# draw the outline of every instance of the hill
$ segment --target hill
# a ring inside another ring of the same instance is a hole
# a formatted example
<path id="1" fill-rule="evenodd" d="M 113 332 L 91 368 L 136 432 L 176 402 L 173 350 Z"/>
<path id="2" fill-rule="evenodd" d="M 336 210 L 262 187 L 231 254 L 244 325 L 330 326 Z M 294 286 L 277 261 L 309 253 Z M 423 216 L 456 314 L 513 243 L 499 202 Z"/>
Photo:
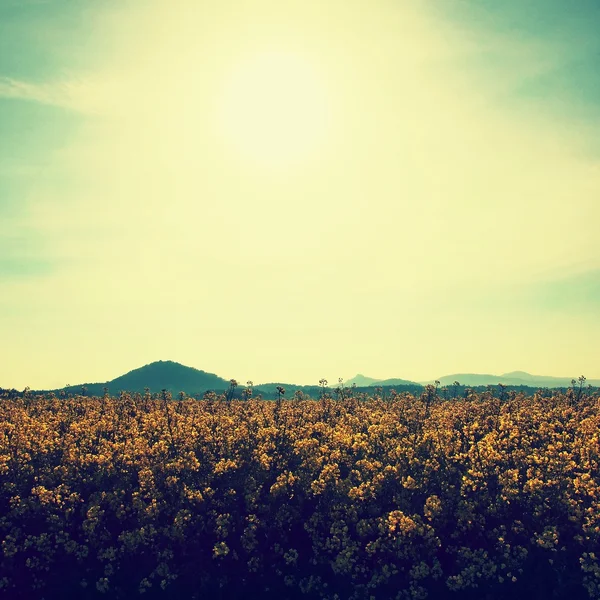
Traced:
<path id="1" fill-rule="evenodd" d="M 558 377 L 533 375 L 524 371 L 513 371 L 502 375 L 469 373 L 456 373 L 437 378 L 442 386 L 450 386 L 457 380 L 462 386 L 473 387 L 482 387 L 501 384 L 513 387 L 526 387 L 532 390 L 543 388 L 566 388 L 571 386 L 571 380 L 579 377 Z M 345 382 L 345 386 L 348 387 L 355 383 L 357 387 L 373 388 L 378 387 L 409 386 L 433 384 L 436 380 L 425 381 L 417 383 L 413 381 L 398 378 L 384 379 L 376 379 L 359 374 Z M 600 387 L 600 379 L 586 380 L 586 385 L 591 385 L 595 387 Z"/>
<path id="2" fill-rule="evenodd" d="M 345 386 L 351 386 L 354 384 L 358 387 L 366 387 L 376 385 L 379 380 L 371 377 L 367 377 L 361 374 L 357 374 L 356 376 L 344 382 Z"/>
<path id="3" fill-rule="evenodd" d="M 345 387 L 349 387 L 354 384 L 358 387 L 378 387 L 406 385 L 420 385 L 415 382 L 398 378 L 383 379 L 377 379 L 365 376 L 361 374 L 357 374 L 356 376 L 344 382 Z"/>
<path id="4" fill-rule="evenodd" d="M 523 371 L 514 371 L 503 375 L 460 373 L 440 377 L 439 380 L 442 386 L 448 386 L 457 381 L 464 386 L 482 386 L 503 384 L 509 386 L 526 386 L 532 388 L 563 388 L 570 387 L 572 379 L 577 379 L 579 376 L 569 377 L 558 377 L 533 375 Z M 596 387 L 600 385 L 600 380 L 589 380 L 585 383 Z"/>
<path id="5" fill-rule="evenodd" d="M 411 385 L 409 386 L 420 385 L 418 383 L 408 380 L 397 378 L 390 378 L 392 379 L 379 380 L 374 385 L 382 387 L 399 386 L 406 386 Z"/>
<path id="6" fill-rule="evenodd" d="M 229 388 L 229 381 L 214 374 L 190 367 L 171 361 L 157 361 L 133 370 L 112 380 L 102 383 L 89 383 L 72 386 L 63 389 L 68 392 L 80 394 L 82 386 L 86 386 L 88 395 L 101 395 L 106 387 L 112 395 L 121 391 L 142 392 L 148 387 L 153 394 L 166 389 L 174 395 L 182 391 L 190 395 L 204 392 L 208 390 L 221 391 Z"/>
<path id="7" fill-rule="evenodd" d="M 172 361 L 157 361 L 133 370 L 110 381 L 74 385 L 52 391 L 57 392 L 64 391 L 74 394 L 79 394 L 85 386 L 87 395 L 102 395 L 106 387 L 110 394 L 116 395 L 121 391 L 142 392 L 148 387 L 153 394 L 166 389 L 174 396 L 182 391 L 190 395 L 202 394 L 207 391 L 223 392 L 229 388 L 231 381 L 216 375 Z M 512 387 L 525 388 L 531 391 L 542 388 L 570 388 L 572 378 L 543 376 L 532 375 L 523 371 L 514 371 L 502 375 L 467 373 L 458 373 L 440 377 L 441 386 L 451 386 L 456 380 L 464 387 L 482 387 L 501 384 Z M 368 391 L 378 387 L 392 387 L 400 391 L 408 391 L 419 395 L 422 386 L 433 381 L 419 383 L 399 378 L 378 379 L 359 374 L 344 382 L 344 387 L 349 388 L 354 384 L 359 391 Z M 320 396 L 321 388 L 316 385 L 300 385 L 270 382 L 253 386 L 255 394 L 268 398 L 276 397 L 278 385 L 286 389 L 286 397 L 291 397 L 295 391 L 299 390 L 312 397 Z M 600 380 L 587 380 L 586 384 L 600 388 Z M 235 395 L 240 396 L 244 387 L 240 382 Z M 330 384 L 327 389 L 332 390 L 337 386 Z"/>

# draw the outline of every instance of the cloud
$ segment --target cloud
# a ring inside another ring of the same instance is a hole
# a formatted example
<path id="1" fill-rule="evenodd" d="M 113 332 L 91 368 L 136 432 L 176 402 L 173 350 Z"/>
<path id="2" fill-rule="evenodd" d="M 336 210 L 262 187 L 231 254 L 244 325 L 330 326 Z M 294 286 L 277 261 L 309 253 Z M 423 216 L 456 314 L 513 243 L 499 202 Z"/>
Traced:
<path id="1" fill-rule="evenodd" d="M 370 275 L 384 279 L 394 256 L 404 254 L 403 274 L 429 289 L 457 280 L 489 280 L 499 276 L 521 282 L 545 268 L 567 266 L 589 254 L 596 237 L 590 229 L 562 232 L 564 221 L 592 220 L 600 215 L 595 196 L 599 186 L 597 172 L 574 154 L 587 132 L 573 131 L 569 118 L 554 123 L 502 102 L 530 80 L 551 72 L 566 60 L 563 46 L 544 40 L 519 39 L 506 33 L 465 32 L 407 9 L 394 10 L 388 24 L 382 21 L 384 10 L 359 23 L 351 10 L 341 13 L 340 31 L 329 32 L 327 45 L 316 33 L 313 50 L 339 86 L 335 103 L 340 124 L 335 157 L 328 159 L 329 170 L 296 177 L 296 184 L 275 183 L 262 173 L 249 173 L 220 152 L 211 104 L 218 95 L 221 73 L 229 67 L 229 56 L 255 50 L 256 39 L 244 40 L 246 21 L 233 15 L 218 37 L 192 36 L 200 17 L 182 10 L 149 48 L 145 39 L 134 37 L 123 46 L 119 69 L 107 64 L 103 70 L 53 83 L 34 83 L 0 78 L 0 94 L 60 106 L 89 115 L 107 116 L 97 128 L 91 119 L 72 143 L 55 153 L 55 160 L 75 178 L 86 180 L 87 188 L 44 190 L 44 202 L 33 192 L 30 219 L 54 239 L 53 249 L 64 256 L 84 244 L 91 253 L 103 254 L 102 246 L 74 232 L 104 228 L 115 231 L 115 243 L 130 247 L 123 232 L 129 226 L 157 231 L 168 221 L 178 224 L 163 234 L 174 241 L 173 248 L 198 249 L 198 244 L 181 244 L 177 237 L 194 238 L 195 218 L 178 221 L 185 213 L 236 227 L 253 226 L 257 235 L 240 260 L 269 263 L 296 260 L 299 250 L 284 245 L 278 259 L 272 256 L 269 229 L 279 213 L 283 219 L 290 206 L 300 206 L 287 230 L 315 244 L 313 252 L 349 268 L 353 261 L 362 278 Z M 366 194 L 377 226 L 363 228 Z M 414 224 L 397 237 L 396 227 L 407 218 Z M 218 230 L 209 230 L 203 238 L 218 243 Z M 408 30 L 406 38 L 395 35 L 399 23 Z M 448 235 L 443 252 L 437 252 L 439 238 Z M 227 250 L 233 259 L 238 248 L 235 240 Z M 188 46 L 193 39 L 197 45 L 192 53 Z M 351 57 L 340 55 L 342 44 Z M 430 247 L 419 250 L 421 240 Z"/>
<path id="2" fill-rule="evenodd" d="M 552 0 L 526 3 L 510 1 L 498 3 L 484 1 L 475 3 L 469 2 L 431 0 L 426 9 L 433 22 L 443 25 L 446 34 L 466 50 L 450 60 L 449 66 L 454 76 L 459 75 L 478 88 L 478 96 L 489 105 L 516 115 L 525 116 L 541 128 L 551 128 L 563 135 L 573 134 L 575 128 L 582 144 L 598 158 L 600 151 L 589 125 L 600 126 L 600 109 L 597 101 L 600 78 L 597 56 L 600 51 L 600 38 L 595 34 L 600 24 L 600 8 L 596 2 L 583 2 L 574 8 Z"/>
<path id="3" fill-rule="evenodd" d="M 123 98 L 119 99 L 119 83 L 97 76 L 92 77 L 61 79 L 45 82 L 33 82 L 0 76 L 0 97 L 18 100 L 29 101 L 62 108 L 92 116 L 99 115 L 114 114 L 123 103 Z"/>
<path id="4" fill-rule="evenodd" d="M 72 99 L 68 91 L 69 86 L 60 84 L 36 84 L 5 77 L 0 77 L 0 96 L 7 98 L 26 100 L 57 106 L 72 107 Z"/>

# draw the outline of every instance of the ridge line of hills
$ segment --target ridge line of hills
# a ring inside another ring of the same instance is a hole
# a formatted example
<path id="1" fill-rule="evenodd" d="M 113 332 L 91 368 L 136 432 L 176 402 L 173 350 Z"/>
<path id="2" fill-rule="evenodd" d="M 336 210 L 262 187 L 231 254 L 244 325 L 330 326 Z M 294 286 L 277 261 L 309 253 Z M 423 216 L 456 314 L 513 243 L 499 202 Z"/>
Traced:
<path id="1" fill-rule="evenodd" d="M 52 390 L 37 390 L 41 392 L 55 392 L 80 393 L 84 386 L 88 395 L 101 395 L 107 387 L 110 394 L 115 394 L 121 391 L 142 392 L 147 388 L 154 394 L 165 389 L 175 395 L 181 391 L 189 395 L 201 394 L 207 391 L 223 392 L 230 387 L 230 379 L 225 379 L 215 374 L 207 372 L 172 361 L 157 361 L 133 370 L 107 382 L 72 385 Z M 482 387 L 501 384 L 509 387 L 534 389 L 547 388 L 568 388 L 573 378 L 542 376 L 532 375 L 523 371 L 514 371 L 503 375 L 479 374 L 453 374 L 441 377 L 437 380 L 441 386 L 452 386 L 456 380 L 464 387 Z M 378 387 L 388 388 L 393 387 L 400 391 L 418 392 L 422 387 L 435 381 L 417 382 L 400 378 L 378 379 L 359 374 L 344 383 L 345 388 L 354 385 L 360 390 Z M 285 387 L 289 397 L 296 389 L 312 395 L 320 390 L 319 385 L 300 385 L 273 382 L 253 385 L 254 393 L 270 396 L 276 393 L 277 386 Z M 585 383 L 600 388 L 600 380 L 589 380 Z M 238 396 L 244 387 L 243 382 L 239 382 Z M 337 387 L 337 382 L 330 382 L 329 389 Z"/>
<path id="2" fill-rule="evenodd" d="M 441 386 L 452 386 L 456 380 L 463 386 L 483 386 L 500 384 L 517 387 L 521 386 L 541 388 L 558 388 L 569 387 L 573 379 L 577 380 L 579 376 L 571 377 L 560 377 L 532 375 L 523 371 L 513 371 L 502 375 L 486 374 L 460 373 L 443 376 L 437 379 Z M 356 383 L 357 386 L 361 385 L 375 386 L 402 385 L 406 383 L 416 383 L 398 379 L 376 379 L 364 376 L 359 374 L 345 384 Z M 586 384 L 596 387 L 600 386 L 600 379 L 586 380 Z M 417 382 L 422 385 L 433 384 L 436 380 Z"/>

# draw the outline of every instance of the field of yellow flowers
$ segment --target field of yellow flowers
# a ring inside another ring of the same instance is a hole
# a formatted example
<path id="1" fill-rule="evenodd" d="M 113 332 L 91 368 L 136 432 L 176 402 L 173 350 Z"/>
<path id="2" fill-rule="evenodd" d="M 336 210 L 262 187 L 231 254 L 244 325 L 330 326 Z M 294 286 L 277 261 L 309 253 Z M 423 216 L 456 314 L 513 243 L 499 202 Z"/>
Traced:
<path id="1" fill-rule="evenodd" d="M 494 395 L 491 391 L 443 400 L 430 385 L 421 396 L 359 397 L 232 400 L 210 394 L 199 400 L 147 394 L 100 398 L 0 395 L 0 598 L 18 599 L 93 598 L 247 598 L 355 600 L 550 598 L 600 598 L 600 401 L 597 394 Z"/>

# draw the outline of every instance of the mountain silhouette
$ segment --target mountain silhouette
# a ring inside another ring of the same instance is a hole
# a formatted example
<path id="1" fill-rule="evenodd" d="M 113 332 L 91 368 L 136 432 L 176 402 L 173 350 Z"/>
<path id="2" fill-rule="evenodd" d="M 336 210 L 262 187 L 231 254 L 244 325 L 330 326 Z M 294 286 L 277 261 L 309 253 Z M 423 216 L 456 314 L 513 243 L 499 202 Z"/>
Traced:
<path id="1" fill-rule="evenodd" d="M 369 377 L 365 377 L 365 376 L 361 374 L 357 374 L 356 376 L 344 382 L 345 386 L 351 386 L 354 384 L 358 387 L 365 387 L 372 386 L 377 384 L 379 380 L 374 378 Z"/>
<path id="2" fill-rule="evenodd" d="M 66 392 L 81 393 L 81 389 L 85 386 L 87 395 L 102 395 L 106 387 L 113 396 L 121 391 L 142 392 L 148 387 L 153 394 L 166 389 L 174 395 L 182 391 L 190 395 L 204 392 L 209 390 L 222 391 L 229 387 L 229 381 L 213 374 L 172 361 L 156 361 L 131 371 L 110 381 L 102 383 L 89 383 L 63 388 Z"/>
<path id="3" fill-rule="evenodd" d="M 502 384 L 507 386 L 516 387 L 522 386 L 534 389 L 547 388 L 566 388 L 571 386 L 572 379 L 578 380 L 578 376 L 572 377 L 558 377 L 533 375 L 524 371 L 513 371 L 502 375 L 469 373 L 457 373 L 437 378 L 442 386 L 451 386 L 456 380 L 463 386 L 475 387 Z M 389 379 L 376 379 L 359 374 L 344 383 L 347 387 L 355 383 L 357 387 L 376 387 L 435 384 L 435 380 L 426 381 L 417 383 L 407 380 L 395 378 Z M 586 380 L 586 384 L 595 387 L 600 387 L 600 379 Z"/>
<path id="4" fill-rule="evenodd" d="M 401 386 L 407 385 L 411 386 L 418 385 L 416 382 L 399 378 L 381 379 L 377 379 L 365 376 L 361 374 L 357 374 L 356 376 L 344 382 L 345 387 L 349 387 L 354 384 L 358 387 L 370 387 Z"/>
<path id="5" fill-rule="evenodd" d="M 123 391 L 143 393 L 146 388 L 152 393 L 159 393 L 164 389 L 169 391 L 174 396 L 182 391 L 189 395 L 202 394 L 207 391 L 223 392 L 230 388 L 230 380 L 213 374 L 172 361 L 156 361 L 131 371 L 110 381 L 74 385 L 51 391 L 57 392 L 64 391 L 74 394 L 80 394 L 85 386 L 85 395 L 98 396 L 103 394 L 106 388 L 111 395 L 116 395 Z M 541 376 L 533 375 L 523 371 L 514 371 L 502 375 L 467 373 L 461 373 L 444 376 L 438 379 L 442 386 L 451 386 L 456 380 L 463 386 L 473 387 L 503 384 L 512 387 L 525 387 L 531 390 L 543 388 L 565 388 L 570 386 L 573 378 Z M 358 374 L 344 383 L 344 387 L 348 388 L 355 384 L 357 388 L 364 390 L 377 387 L 392 387 L 418 394 L 423 385 L 433 383 L 433 380 L 419 383 L 399 378 L 377 379 Z M 261 395 L 268 398 L 277 396 L 277 385 L 286 389 L 286 397 L 291 397 L 297 389 L 315 398 L 322 392 L 318 385 L 297 385 L 285 383 L 265 383 L 254 385 L 255 395 Z M 600 388 L 600 379 L 586 381 L 587 384 Z M 244 386 L 240 383 L 234 396 L 239 397 Z M 328 389 L 333 389 L 337 385 L 330 385 Z"/>
<path id="6" fill-rule="evenodd" d="M 421 385 L 415 382 L 403 379 L 397 378 L 391 378 L 389 379 L 381 380 L 377 381 L 376 385 L 382 387 L 396 386 L 415 385 Z"/>
<path id="7" fill-rule="evenodd" d="M 446 386 L 452 385 L 456 381 L 465 386 L 482 386 L 503 384 L 509 386 L 526 386 L 532 388 L 565 388 L 571 386 L 572 379 L 578 379 L 578 376 L 570 377 L 557 377 L 533 375 L 523 371 L 514 371 L 502 375 L 461 373 L 444 376 L 439 378 L 441 385 Z M 585 383 L 596 387 L 600 385 L 600 380 L 590 380 Z"/>

